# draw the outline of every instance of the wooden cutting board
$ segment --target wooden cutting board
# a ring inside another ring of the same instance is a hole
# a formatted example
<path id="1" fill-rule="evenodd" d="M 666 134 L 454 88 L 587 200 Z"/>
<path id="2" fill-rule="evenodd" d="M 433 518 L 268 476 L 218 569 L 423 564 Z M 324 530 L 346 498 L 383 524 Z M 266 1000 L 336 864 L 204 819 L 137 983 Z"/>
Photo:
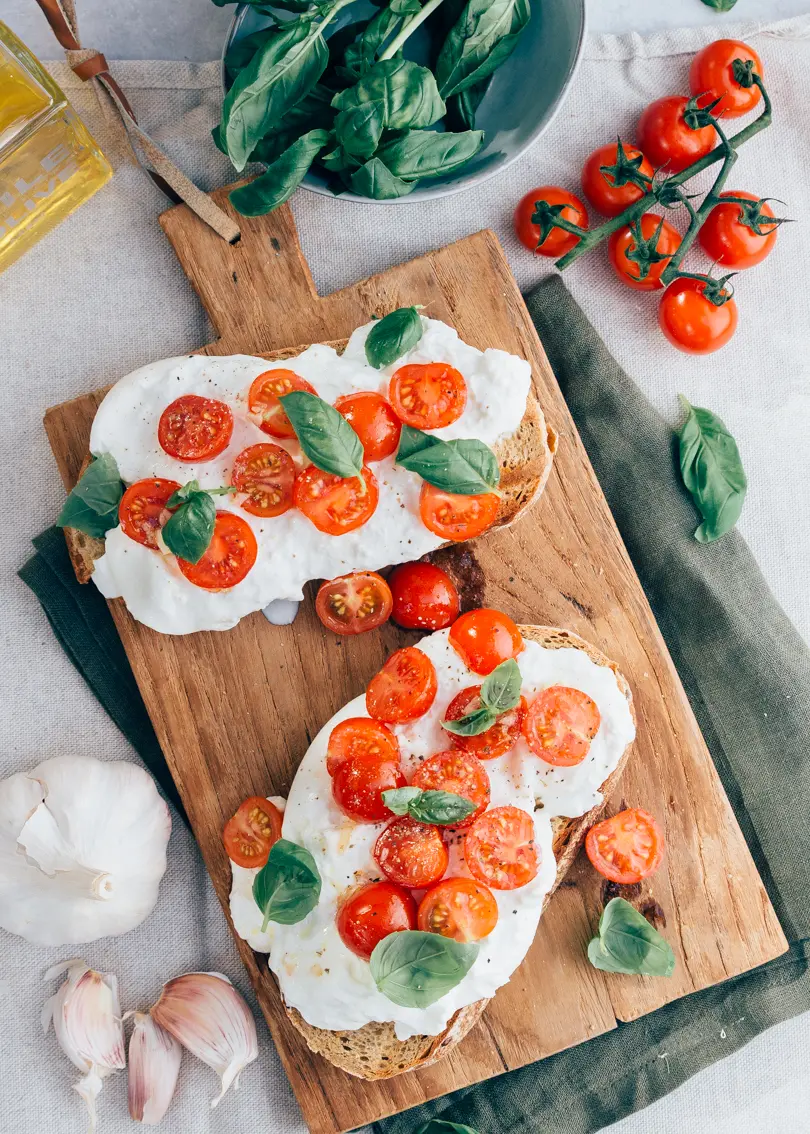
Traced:
<path id="1" fill-rule="evenodd" d="M 672 979 L 611 976 L 591 968 L 584 953 L 601 910 L 601 879 L 581 860 L 554 898 L 524 964 L 490 1005 L 482 1021 L 451 1055 L 432 1067 L 374 1083 L 353 1079 L 310 1052 L 285 1017 L 272 975 L 244 942 L 236 941 L 294 1090 L 312 1134 L 337 1134 L 577 1044 L 683 996 L 762 964 L 788 948 L 722 787 L 685 695 L 496 237 L 488 230 L 322 298 L 316 292 L 287 206 L 262 219 L 239 218 L 242 240 L 230 247 L 181 205 L 160 217 L 162 226 L 220 336 L 202 354 L 266 353 L 278 348 L 346 337 L 356 326 L 401 305 L 423 303 L 428 314 L 454 324 L 463 339 L 480 348 L 496 346 L 529 359 L 546 419 L 560 435 L 559 450 L 544 497 L 512 528 L 476 540 L 475 552 L 487 575 L 486 602 L 522 622 L 570 627 L 615 659 L 634 691 L 639 738 L 610 810 L 624 801 L 651 810 L 665 826 L 668 853 L 650 888 L 666 919 L 665 933 L 678 959 Z M 223 824 L 247 794 L 285 794 L 310 739 L 336 710 L 359 693 L 390 651 L 417 638 L 392 626 L 356 639 L 342 639 L 323 630 L 308 600 L 292 627 L 273 627 L 257 612 L 231 631 L 176 638 L 159 635 L 132 620 L 119 600 L 109 605 L 227 918 L 230 871 L 220 838 Z M 45 426 L 67 489 L 73 485 L 87 451 L 90 426 L 101 391 L 48 410 Z M 225 188 L 212 196 L 228 209 Z"/>

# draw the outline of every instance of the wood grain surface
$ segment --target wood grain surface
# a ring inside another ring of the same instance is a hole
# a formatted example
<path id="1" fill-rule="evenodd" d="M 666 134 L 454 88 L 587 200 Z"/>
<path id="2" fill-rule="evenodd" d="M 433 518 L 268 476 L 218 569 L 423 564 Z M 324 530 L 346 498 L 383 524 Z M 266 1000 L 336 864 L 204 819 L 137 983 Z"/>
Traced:
<path id="1" fill-rule="evenodd" d="M 227 245 L 182 205 L 162 215 L 161 224 L 220 335 L 203 353 L 264 353 L 292 345 L 346 337 L 358 325 L 403 304 L 421 303 L 429 314 L 454 324 L 463 339 L 479 348 L 497 346 L 529 359 L 545 416 L 560 435 L 559 451 L 544 497 L 514 526 L 476 540 L 476 554 L 487 575 L 486 601 L 521 622 L 572 628 L 615 660 L 633 688 L 639 738 L 611 807 L 641 805 L 655 813 L 665 828 L 668 853 L 649 890 L 663 911 L 677 963 L 672 979 L 606 975 L 590 967 L 584 954 L 602 905 L 601 881 L 581 859 L 551 904 L 525 962 L 462 1044 L 437 1065 L 377 1083 L 353 1079 L 310 1052 L 285 1017 L 274 981 L 263 962 L 243 941 L 236 941 L 312 1134 L 336 1134 L 553 1053 L 683 996 L 768 961 L 787 947 L 671 661 L 497 240 L 488 230 L 330 295 L 317 296 L 287 206 L 264 218 L 239 218 L 243 236 L 236 246 Z M 223 824 L 247 794 L 285 794 L 312 736 L 335 711 L 359 693 L 390 651 L 417 638 L 389 624 L 378 633 L 347 640 L 325 633 L 308 601 L 291 627 L 274 627 L 257 612 L 231 631 L 166 638 L 133 621 L 119 600 L 110 606 L 226 916 L 231 872 L 220 840 Z M 87 450 L 90 425 L 100 397 L 98 392 L 47 411 L 46 427 L 65 485 L 72 486 Z M 212 194 L 227 209 L 227 189 Z"/>

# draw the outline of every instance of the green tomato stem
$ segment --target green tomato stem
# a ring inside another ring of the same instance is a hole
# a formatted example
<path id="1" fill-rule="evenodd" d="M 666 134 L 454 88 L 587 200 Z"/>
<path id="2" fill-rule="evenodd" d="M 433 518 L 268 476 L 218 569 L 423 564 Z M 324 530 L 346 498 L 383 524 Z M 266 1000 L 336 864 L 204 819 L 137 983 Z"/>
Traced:
<path id="1" fill-rule="evenodd" d="M 415 14 L 411 20 L 404 25 L 388 46 L 379 57 L 380 62 L 394 57 L 414 31 L 439 7 L 443 0 L 428 0 L 419 13 Z"/>

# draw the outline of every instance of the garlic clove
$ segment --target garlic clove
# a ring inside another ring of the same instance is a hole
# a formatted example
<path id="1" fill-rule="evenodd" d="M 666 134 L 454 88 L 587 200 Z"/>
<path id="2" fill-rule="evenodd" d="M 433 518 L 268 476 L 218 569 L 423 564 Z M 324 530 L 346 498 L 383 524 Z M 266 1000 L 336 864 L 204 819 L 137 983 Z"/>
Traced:
<path id="1" fill-rule="evenodd" d="M 256 1028 L 252 1014 L 245 1001 L 225 976 L 215 973 L 189 973 L 167 982 L 158 1001 L 151 1009 L 151 1016 L 189 1051 L 219 1074 L 221 1081 L 221 1092 L 210 1104 L 215 1107 L 231 1085 L 238 1087 L 239 1075 L 245 1066 L 257 1058 L 258 1052 Z"/>
<path id="2" fill-rule="evenodd" d="M 165 1115 L 175 1091 L 183 1049 L 178 1042 L 148 1014 L 137 1011 L 134 1015 L 135 1025 L 129 1042 L 128 1083 L 128 1102 L 130 1116 L 136 1121 L 151 1125 L 159 1123 Z"/>

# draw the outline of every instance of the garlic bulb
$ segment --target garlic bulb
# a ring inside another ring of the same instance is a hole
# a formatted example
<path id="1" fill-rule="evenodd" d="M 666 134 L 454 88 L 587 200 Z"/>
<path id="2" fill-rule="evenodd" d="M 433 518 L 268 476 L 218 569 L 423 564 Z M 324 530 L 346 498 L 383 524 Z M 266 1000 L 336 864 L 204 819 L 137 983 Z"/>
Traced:
<path id="1" fill-rule="evenodd" d="M 129 1114 L 132 1118 L 145 1124 L 156 1125 L 164 1117 L 173 1096 L 178 1076 L 182 1054 L 182 1049 L 179 1043 L 148 1014 L 137 1011 L 134 1015 L 135 1025 L 129 1042 L 128 1095 Z"/>
<path id="2" fill-rule="evenodd" d="M 90 757 L 60 756 L 46 761 L 29 773 L 20 773 L 0 782 L 0 926 L 39 945 L 54 946 L 87 942 L 132 930 L 150 913 L 156 902 L 159 884 L 166 868 L 166 849 L 171 827 L 170 815 L 150 776 L 138 766 L 125 762 L 103 762 Z"/>

